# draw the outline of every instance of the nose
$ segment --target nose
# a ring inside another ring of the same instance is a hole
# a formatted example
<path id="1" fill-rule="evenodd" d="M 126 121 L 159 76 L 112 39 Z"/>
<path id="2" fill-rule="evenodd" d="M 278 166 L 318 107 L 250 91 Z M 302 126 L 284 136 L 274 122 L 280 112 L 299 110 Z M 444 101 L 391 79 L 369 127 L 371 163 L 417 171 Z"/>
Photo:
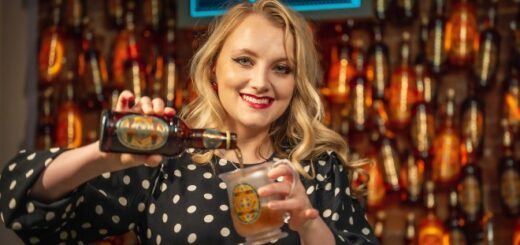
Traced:
<path id="1" fill-rule="evenodd" d="M 269 88 L 269 79 L 268 70 L 267 66 L 258 64 L 260 65 L 257 65 L 252 73 L 252 76 L 249 85 L 259 93 L 267 91 Z"/>

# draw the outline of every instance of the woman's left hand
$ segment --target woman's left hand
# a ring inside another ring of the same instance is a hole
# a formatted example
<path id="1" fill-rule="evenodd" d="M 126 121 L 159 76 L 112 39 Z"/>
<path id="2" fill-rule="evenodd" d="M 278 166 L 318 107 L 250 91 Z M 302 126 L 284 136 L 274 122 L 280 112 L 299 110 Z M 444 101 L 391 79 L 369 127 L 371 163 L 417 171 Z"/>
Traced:
<path id="1" fill-rule="evenodd" d="M 270 209 L 277 210 L 282 210 L 287 212 L 291 215 L 288 221 L 289 228 L 299 233 L 303 232 L 320 216 L 317 210 L 313 208 L 307 195 L 304 187 L 299 178 L 294 179 L 292 173 L 293 170 L 288 166 L 284 164 L 280 164 L 269 171 L 268 176 L 269 178 L 274 180 L 283 177 L 283 181 L 270 184 L 262 187 L 258 189 L 258 194 L 262 197 L 274 195 L 279 195 L 285 197 L 284 199 L 271 201 L 267 204 Z M 293 181 L 295 186 L 291 194 L 291 189 Z"/>

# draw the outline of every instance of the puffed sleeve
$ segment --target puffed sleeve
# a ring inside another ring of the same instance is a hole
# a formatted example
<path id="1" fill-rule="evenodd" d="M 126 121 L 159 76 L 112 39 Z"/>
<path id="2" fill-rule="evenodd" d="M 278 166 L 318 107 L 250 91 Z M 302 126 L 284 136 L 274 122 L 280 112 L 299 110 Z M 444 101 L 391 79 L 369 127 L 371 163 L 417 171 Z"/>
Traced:
<path id="1" fill-rule="evenodd" d="M 317 177 L 310 180 L 303 178 L 303 183 L 310 200 L 314 207 L 319 211 L 321 216 L 334 233 L 336 244 L 379 244 L 373 233 L 372 229 L 367 220 L 364 210 L 352 193 L 346 171 L 338 159 L 336 153 L 329 152 L 322 155 L 315 160 L 304 163 L 304 170 L 311 174 L 313 167 Z"/>
<path id="2" fill-rule="evenodd" d="M 21 239 L 27 244 L 86 244 L 90 242 L 100 240 L 108 235 L 122 234 L 136 227 L 136 222 L 143 212 L 146 202 L 146 189 L 149 189 L 153 178 L 147 177 L 148 173 L 143 173 L 135 168 L 113 173 L 106 173 L 89 181 L 62 198 L 51 203 L 39 202 L 27 194 L 42 172 L 63 150 L 54 148 L 47 151 L 31 153 L 21 152 L 5 166 L 0 177 L 0 218 L 7 228 L 14 230 Z"/>

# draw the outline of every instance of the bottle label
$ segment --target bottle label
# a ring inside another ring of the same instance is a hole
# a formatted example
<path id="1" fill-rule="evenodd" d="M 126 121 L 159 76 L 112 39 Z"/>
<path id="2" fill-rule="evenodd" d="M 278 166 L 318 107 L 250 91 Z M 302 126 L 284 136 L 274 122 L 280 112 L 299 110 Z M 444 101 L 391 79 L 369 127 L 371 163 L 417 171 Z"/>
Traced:
<path id="1" fill-rule="evenodd" d="M 169 133 L 169 128 L 167 123 L 160 119 L 155 117 L 145 116 L 132 114 L 122 117 L 116 124 L 116 134 L 119 141 L 122 145 L 133 150 L 144 151 L 149 151 L 158 149 L 165 145 L 167 141 Z"/>
<path id="2" fill-rule="evenodd" d="M 210 149 L 216 149 L 221 148 L 221 145 L 227 140 L 231 140 L 226 138 L 228 137 L 223 137 L 220 131 L 213 129 L 206 129 L 203 133 L 203 144 L 205 148 Z M 225 148 L 229 148 L 229 143 L 227 142 L 228 147 Z"/>
<path id="3" fill-rule="evenodd" d="M 460 204 L 463 210 L 468 216 L 472 217 L 476 217 L 479 210 L 481 206 L 482 199 L 482 195 L 479 183 L 475 177 L 469 176 L 462 181 L 459 195 L 460 199 Z"/>
<path id="4" fill-rule="evenodd" d="M 239 221 L 248 224 L 252 223 L 256 221 L 260 215 L 260 200 L 255 188 L 249 184 L 245 183 L 236 185 L 233 189 L 233 199 L 232 201 L 233 205 L 233 209 Z"/>
<path id="5" fill-rule="evenodd" d="M 520 207 L 520 177 L 516 171 L 509 169 L 502 174 L 500 182 L 500 186 L 501 196 L 504 202 L 509 209 L 517 212 Z"/>

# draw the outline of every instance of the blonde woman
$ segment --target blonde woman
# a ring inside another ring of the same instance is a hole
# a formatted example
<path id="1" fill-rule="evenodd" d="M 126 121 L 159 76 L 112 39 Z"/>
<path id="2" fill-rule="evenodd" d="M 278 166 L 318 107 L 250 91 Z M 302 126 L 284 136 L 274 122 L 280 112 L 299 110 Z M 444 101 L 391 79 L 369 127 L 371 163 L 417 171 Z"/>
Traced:
<path id="1" fill-rule="evenodd" d="M 289 236 L 272 242 L 279 244 L 362 244 L 377 243 L 363 211 L 353 194 L 357 191 L 350 188 L 349 177 L 354 167 L 347 165 L 345 142 L 336 134 L 321 124 L 322 108 L 317 90 L 317 84 L 321 77 L 311 31 L 303 18 L 275 0 L 261 0 L 253 4 L 246 2 L 234 6 L 210 28 L 210 36 L 192 60 L 191 76 L 199 97 L 179 114 L 193 128 L 214 128 L 236 132 L 238 145 L 242 151 L 244 167 L 250 167 L 274 158 L 288 158 L 300 175 L 301 179 L 291 179 L 290 168 L 282 165 L 270 171 L 269 177 L 273 179 L 284 177 L 285 181 L 274 183 L 258 189 L 259 196 L 282 195 L 285 199 L 268 203 L 268 207 L 288 213 L 287 225 L 282 228 Z M 226 191 L 217 175 L 237 168 L 239 162 L 234 152 L 222 150 L 199 152 L 188 151 L 179 158 L 165 159 L 158 155 L 146 156 L 100 152 L 98 142 L 80 148 L 68 150 L 56 149 L 37 153 L 22 152 L 6 165 L 0 181 L 0 204 L 2 221 L 28 243 L 58 244 L 87 243 L 101 239 L 106 236 L 134 231 L 142 244 L 237 244 L 245 242 L 233 228 Z M 143 97 L 136 101 L 130 92 L 126 91 L 120 95 L 116 110 L 162 115 L 171 115 L 175 113 L 172 108 L 165 107 L 162 100 Z M 290 189 L 293 182 L 296 187 L 290 195 Z"/>

